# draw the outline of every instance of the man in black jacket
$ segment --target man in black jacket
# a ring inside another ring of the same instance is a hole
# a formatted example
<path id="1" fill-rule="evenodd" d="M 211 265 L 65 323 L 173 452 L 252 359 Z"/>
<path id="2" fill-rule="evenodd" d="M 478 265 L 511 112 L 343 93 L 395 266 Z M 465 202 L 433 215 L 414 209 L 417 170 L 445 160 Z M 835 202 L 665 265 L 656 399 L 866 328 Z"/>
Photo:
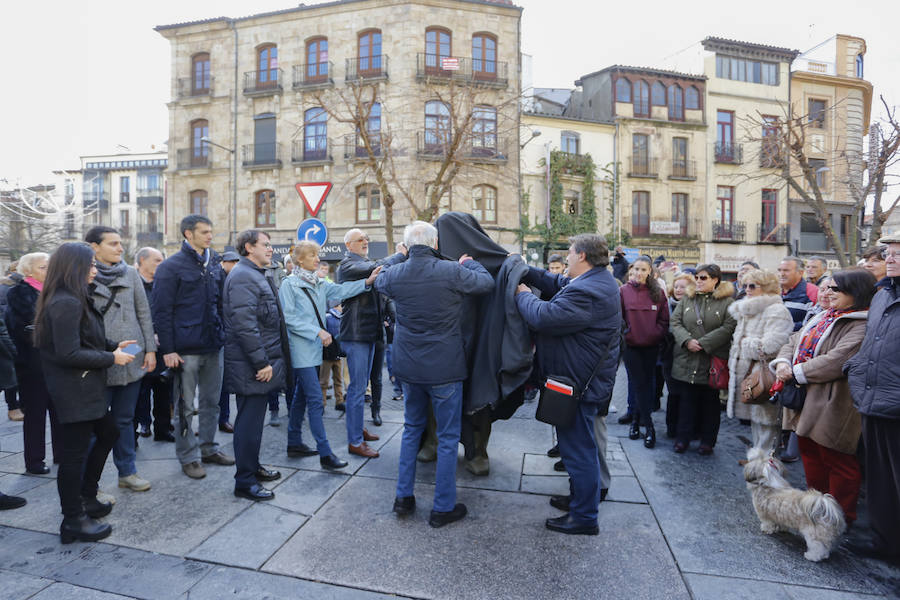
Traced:
<path id="1" fill-rule="evenodd" d="M 350 453 L 369 458 L 379 457 L 379 453 L 363 442 L 379 440 L 379 436 L 369 433 L 364 427 L 364 403 L 365 389 L 371 373 L 376 341 L 384 339 L 384 317 L 376 291 L 371 290 L 343 301 L 340 337 L 342 348 L 346 354 L 350 379 L 345 396 L 347 434 Z M 337 279 L 339 283 L 367 278 L 377 266 L 397 264 L 405 259 L 405 247 L 398 245 L 398 253 L 378 261 L 368 260 L 368 249 L 369 239 L 366 233 L 359 229 L 351 229 L 345 235 L 344 240 L 347 251 L 337 270 Z"/>
<path id="2" fill-rule="evenodd" d="M 261 486 L 258 482 L 278 480 L 281 476 L 280 472 L 262 467 L 259 463 L 259 452 L 269 393 L 292 383 L 289 373 L 289 352 L 284 319 L 273 279 L 266 276 L 266 268 L 271 263 L 272 250 L 269 235 L 257 230 L 240 232 L 236 244 L 242 258 L 229 274 L 225 282 L 223 311 L 227 334 L 225 350 L 226 387 L 236 395 L 237 413 L 234 424 L 234 444 L 236 467 L 234 495 L 258 501 L 274 499 L 274 492 Z"/>
<path id="3" fill-rule="evenodd" d="M 224 332 L 221 314 L 221 294 L 224 275 L 218 256 L 212 249 L 212 221 L 201 215 L 189 215 L 181 221 L 180 227 L 184 240 L 181 250 L 160 264 L 156 271 L 151 299 L 152 317 L 159 341 L 159 351 L 167 368 L 180 371 L 174 391 L 176 399 L 176 452 L 186 476 L 196 479 L 205 478 L 205 470 L 199 462 L 233 466 L 235 460 L 222 452 L 215 440 L 219 409 L 219 398 L 222 381 Z M 196 390 L 200 443 L 190 429 Z"/>

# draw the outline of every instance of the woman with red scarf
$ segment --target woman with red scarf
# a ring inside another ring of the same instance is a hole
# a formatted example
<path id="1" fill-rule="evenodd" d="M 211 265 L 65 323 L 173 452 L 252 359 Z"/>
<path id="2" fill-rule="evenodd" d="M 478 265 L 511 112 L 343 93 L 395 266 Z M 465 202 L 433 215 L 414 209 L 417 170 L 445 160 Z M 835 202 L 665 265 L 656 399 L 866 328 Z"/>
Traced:
<path id="1" fill-rule="evenodd" d="M 861 432 L 861 419 L 853 404 L 843 366 L 859 349 L 865 333 L 869 305 L 875 291 L 875 278 L 863 269 L 851 269 L 834 273 L 831 285 L 822 289 L 831 296 L 830 307 L 816 315 L 800 330 L 793 335 L 770 365 L 780 382 L 794 381 L 806 386 L 806 400 L 800 413 L 785 409 L 785 421 L 797 434 L 808 487 L 833 495 L 843 509 L 848 523 L 855 521 L 861 474 L 856 452 Z"/>

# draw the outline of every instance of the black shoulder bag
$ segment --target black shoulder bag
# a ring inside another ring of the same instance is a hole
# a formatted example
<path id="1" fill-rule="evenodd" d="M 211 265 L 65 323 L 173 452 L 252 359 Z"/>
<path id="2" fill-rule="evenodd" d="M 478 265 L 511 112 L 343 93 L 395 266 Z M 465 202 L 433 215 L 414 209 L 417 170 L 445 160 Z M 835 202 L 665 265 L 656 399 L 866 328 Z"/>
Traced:
<path id="1" fill-rule="evenodd" d="M 332 340 L 332 344 L 327 347 L 323 345 L 323 360 L 337 360 L 332 356 L 336 353 L 339 357 L 341 353 L 340 347 L 336 345 L 339 343 L 334 337 Z M 308 289 L 304 287 L 305 288 L 301 288 L 311 302 L 319 324 L 321 329 L 327 331 L 325 324 L 322 319 L 315 302 L 311 294 Z"/>
<path id="2" fill-rule="evenodd" d="M 541 388 L 536 414 L 536 420 L 559 427 L 568 427 L 574 422 L 580 400 L 600 368 L 608 358 L 613 349 L 619 342 L 620 336 L 613 335 L 602 357 L 593 370 L 588 380 L 582 389 L 577 389 L 577 383 L 570 378 L 563 376 L 549 375 Z"/>

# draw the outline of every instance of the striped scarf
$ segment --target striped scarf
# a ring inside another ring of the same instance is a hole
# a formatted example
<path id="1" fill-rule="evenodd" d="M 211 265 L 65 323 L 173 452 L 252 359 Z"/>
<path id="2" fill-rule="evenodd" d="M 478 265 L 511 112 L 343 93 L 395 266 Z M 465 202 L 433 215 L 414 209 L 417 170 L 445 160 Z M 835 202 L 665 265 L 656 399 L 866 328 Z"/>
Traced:
<path id="1" fill-rule="evenodd" d="M 826 311 L 821 319 L 816 324 L 806 332 L 800 342 L 798 349 L 797 357 L 794 364 L 799 364 L 807 361 L 813 358 L 815 354 L 815 350 L 820 340 L 824 334 L 837 318 L 848 313 L 853 312 L 854 309 L 843 309 L 839 310 L 831 308 Z"/>

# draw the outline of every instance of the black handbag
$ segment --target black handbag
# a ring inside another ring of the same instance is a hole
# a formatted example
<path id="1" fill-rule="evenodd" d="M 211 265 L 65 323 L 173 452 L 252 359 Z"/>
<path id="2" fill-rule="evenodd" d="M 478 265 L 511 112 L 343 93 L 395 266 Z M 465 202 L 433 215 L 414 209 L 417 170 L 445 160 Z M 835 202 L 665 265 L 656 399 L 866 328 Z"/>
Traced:
<path id="1" fill-rule="evenodd" d="M 794 378 L 791 381 L 786 383 L 781 391 L 777 392 L 775 396 L 780 404 L 785 408 L 798 412 L 802 411 L 805 401 L 807 390 L 806 386 L 798 383 Z"/>
<path id="2" fill-rule="evenodd" d="M 541 388 L 536 414 L 536 420 L 558 427 L 569 427 L 574 422 L 580 401 L 600 367 L 609 356 L 612 350 L 619 342 L 619 337 L 614 336 L 607 348 L 602 358 L 596 365 L 584 387 L 579 389 L 576 382 L 566 376 L 549 375 Z"/>

